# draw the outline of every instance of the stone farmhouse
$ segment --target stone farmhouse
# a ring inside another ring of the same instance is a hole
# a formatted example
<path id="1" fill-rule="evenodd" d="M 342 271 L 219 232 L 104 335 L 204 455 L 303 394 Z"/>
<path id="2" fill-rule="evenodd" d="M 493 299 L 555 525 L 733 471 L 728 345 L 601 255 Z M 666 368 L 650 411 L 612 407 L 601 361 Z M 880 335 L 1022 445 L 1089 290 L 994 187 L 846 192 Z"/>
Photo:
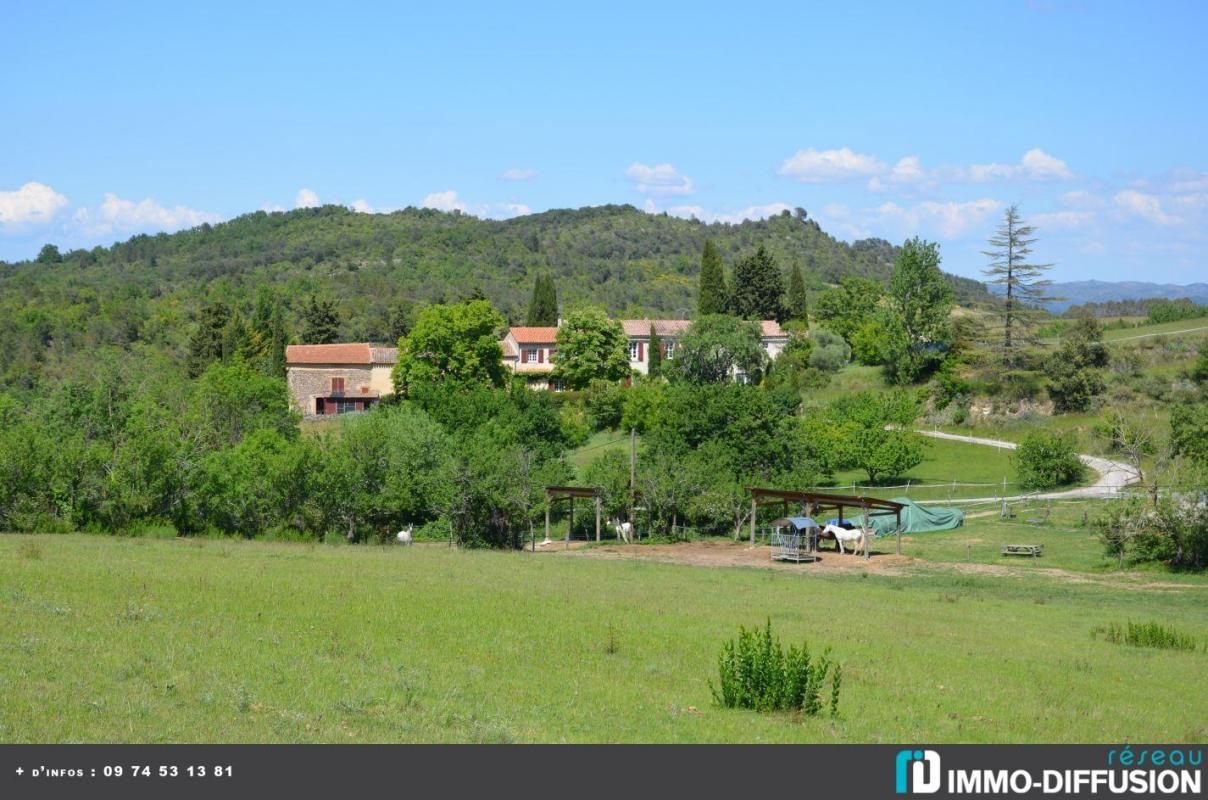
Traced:
<path id="1" fill-rule="evenodd" d="M 393 392 L 391 370 L 397 359 L 397 348 L 362 343 L 315 345 L 290 345 L 286 350 L 288 384 L 294 406 L 306 417 L 326 416 L 368 409 L 382 397 Z M 558 327 L 510 327 L 501 341 L 504 366 L 524 378 L 532 389 L 561 389 L 552 374 Z M 639 374 L 648 374 L 650 360 L 650 336 L 652 328 L 658 334 L 663 359 L 673 361 L 680 337 L 692 322 L 688 320 L 631 319 L 620 321 L 629 342 L 629 366 Z M 775 358 L 787 344 L 789 337 L 774 320 L 761 321 L 761 343 L 771 359 Z"/>
<path id="2" fill-rule="evenodd" d="M 360 343 L 291 345 L 286 348 L 287 383 L 295 408 L 307 417 L 323 416 L 367 410 L 383 396 L 393 392 L 391 371 L 398 358 L 397 348 Z"/>

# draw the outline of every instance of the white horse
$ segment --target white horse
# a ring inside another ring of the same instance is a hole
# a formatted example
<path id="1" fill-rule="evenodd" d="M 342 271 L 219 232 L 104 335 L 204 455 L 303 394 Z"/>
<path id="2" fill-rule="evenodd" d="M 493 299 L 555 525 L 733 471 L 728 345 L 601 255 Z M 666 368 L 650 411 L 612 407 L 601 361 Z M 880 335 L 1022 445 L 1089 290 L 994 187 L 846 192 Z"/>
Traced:
<path id="1" fill-rule="evenodd" d="M 396 536 L 396 539 L 399 544 L 406 545 L 411 545 L 413 540 L 412 535 L 413 529 L 413 525 L 408 525 L 407 527 L 399 531 Z"/>
<path id="2" fill-rule="evenodd" d="M 631 543 L 633 531 L 633 527 L 631 523 L 627 521 L 621 521 L 613 519 L 610 521 L 616 532 L 618 539 L 625 541 L 627 543 Z"/>
<path id="3" fill-rule="evenodd" d="M 857 553 L 862 549 L 866 549 L 866 537 L 863 529 L 855 529 L 849 530 L 834 524 L 828 524 L 822 531 L 824 535 L 833 535 L 841 553 L 846 553 L 844 547 L 845 543 L 851 546 L 853 553 Z"/>

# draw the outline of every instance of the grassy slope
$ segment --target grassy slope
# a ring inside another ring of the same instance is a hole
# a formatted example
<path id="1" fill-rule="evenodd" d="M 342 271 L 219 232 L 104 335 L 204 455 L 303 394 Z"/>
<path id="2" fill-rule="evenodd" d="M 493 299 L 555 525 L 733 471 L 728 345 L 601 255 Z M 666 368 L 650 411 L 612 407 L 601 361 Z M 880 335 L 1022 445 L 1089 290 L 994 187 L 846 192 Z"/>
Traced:
<path id="1" fill-rule="evenodd" d="M 1208 317 L 1198 318 L 1167 323 L 1140 326 L 1134 328 L 1112 329 L 1104 332 L 1104 341 L 1113 342 L 1158 334 L 1164 334 L 1171 335 L 1185 332 L 1198 333 L 1208 329 Z"/>
<path id="2" fill-rule="evenodd" d="M 74 536 L 0 536 L 0 741 L 688 741 L 1204 741 L 1208 698 L 1189 689 L 1203 679 L 1206 654 L 1132 649 L 1091 639 L 1091 628 L 1112 621 L 1157 619 L 1202 637 L 1208 635 L 1202 579 L 1173 592 L 1031 577 L 1002 579 L 916 568 L 909 577 L 835 576 L 765 570 L 704 568 L 541 555 L 449 551 L 443 547 L 373 548 L 220 541 L 136 540 Z M 846 670 L 838 721 L 720 710 L 712 706 L 707 684 L 722 640 L 768 616 L 787 639 L 831 646 Z M 611 627 L 618 650 L 606 652 Z"/>

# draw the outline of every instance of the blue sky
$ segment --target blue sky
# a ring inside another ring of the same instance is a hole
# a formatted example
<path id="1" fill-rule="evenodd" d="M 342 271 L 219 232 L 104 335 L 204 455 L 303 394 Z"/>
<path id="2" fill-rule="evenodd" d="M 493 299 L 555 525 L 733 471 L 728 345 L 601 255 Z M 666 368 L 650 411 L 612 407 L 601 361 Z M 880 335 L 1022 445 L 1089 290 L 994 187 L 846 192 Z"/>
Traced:
<path id="1" fill-rule="evenodd" d="M 741 220 L 800 205 L 840 238 L 919 236 L 941 242 L 945 269 L 977 278 L 986 259 L 979 253 L 1006 205 L 1016 203 L 1039 230 L 1038 259 L 1056 262 L 1053 279 L 1208 281 L 1208 54 L 1208 4 L 1011 1 L 752 4 L 458 4 L 68 3 L 0 0 L 0 218 L 0 259 L 30 258 L 48 240 L 65 248 L 106 244 L 145 231 L 174 230 L 255 210 L 330 202 L 379 211 L 421 204 L 493 217 L 616 202 L 701 219 Z"/>

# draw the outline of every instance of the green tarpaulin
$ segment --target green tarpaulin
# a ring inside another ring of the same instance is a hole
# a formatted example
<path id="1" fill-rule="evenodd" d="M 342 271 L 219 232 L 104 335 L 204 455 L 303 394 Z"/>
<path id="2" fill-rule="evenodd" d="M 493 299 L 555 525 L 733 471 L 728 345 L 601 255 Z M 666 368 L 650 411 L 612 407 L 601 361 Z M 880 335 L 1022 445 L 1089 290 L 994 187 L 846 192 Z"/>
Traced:
<path id="1" fill-rule="evenodd" d="M 922 507 L 906 497 L 894 497 L 893 501 L 905 505 L 901 512 L 902 533 L 918 533 L 953 529 L 963 525 L 964 514 L 960 509 L 949 507 Z M 875 512 L 870 514 L 870 522 L 877 536 L 891 535 L 895 532 L 896 518 L 892 512 Z M 862 515 L 853 517 L 852 522 L 861 525 Z"/>

